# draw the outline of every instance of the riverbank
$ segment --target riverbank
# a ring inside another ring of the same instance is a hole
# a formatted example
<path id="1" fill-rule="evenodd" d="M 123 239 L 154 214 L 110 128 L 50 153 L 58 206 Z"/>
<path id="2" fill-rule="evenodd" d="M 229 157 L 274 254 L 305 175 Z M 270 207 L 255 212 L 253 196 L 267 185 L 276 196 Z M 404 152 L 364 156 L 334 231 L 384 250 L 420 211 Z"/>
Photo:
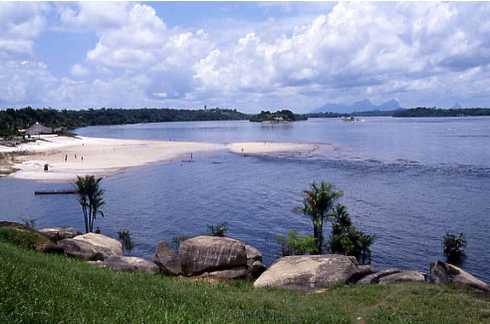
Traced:
<path id="1" fill-rule="evenodd" d="M 198 142 L 164 141 L 136 140 L 83 137 L 42 136 L 37 141 L 20 145 L 16 147 L 0 147 L 0 153 L 10 156 L 2 166 L 4 173 L 14 172 L 10 175 L 19 179 L 50 181 L 71 181 L 78 176 L 88 175 L 107 176 L 131 167 L 139 166 L 160 161 L 168 161 L 181 159 L 187 161 L 194 160 L 197 153 L 225 150 L 239 154 L 263 155 L 278 154 L 297 154 L 310 153 L 318 147 L 312 144 L 306 144 L 259 142 L 233 143 L 229 145 Z M 48 170 L 43 169 L 48 165 Z"/>
<path id="2" fill-rule="evenodd" d="M 385 285 L 343 285 L 317 293 L 308 294 L 280 289 L 254 289 L 252 285 L 244 281 L 235 281 L 211 283 L 185 278 L 160 276 L 142 273 L 125 273 L 96 268 L 91 265 L 59 255 L 45 255 L 0 242 L 0 294 L 3 298 L 0 303 L 0 321 L 5 323 L 16 322 L 103 322 L 111 323 L 120 322 L 170 322 L 243 323 L 247 322 L 262 323 L 280 322 L 285 323 L 377 323 L 414 322 L 437 323 L 441 322 L 468 323 L 480 323 L 489 320 L 490 299 L 480 293 L 454 288 L 449 286 L 412 283 Z M 131 306 L 128 312 L 128 302 Z"/>

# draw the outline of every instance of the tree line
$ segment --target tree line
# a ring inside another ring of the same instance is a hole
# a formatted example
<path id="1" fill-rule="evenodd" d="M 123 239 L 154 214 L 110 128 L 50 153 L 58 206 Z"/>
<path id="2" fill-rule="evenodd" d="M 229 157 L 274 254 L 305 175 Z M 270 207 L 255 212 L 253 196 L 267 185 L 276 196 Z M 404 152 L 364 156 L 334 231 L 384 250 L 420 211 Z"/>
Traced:
<path id="1" fill-rule="evenodd" d="M 416 108 L 396 111 L 393 115 L 393 117 L 449 117 L 472 116 L 490 116 L 490 108 L 476 108 L 446 109 L 436 108 L 418 107 Z"/>
<path id="2" fill-rule="evenodd" d="M 61 127 L 70 129 L 87 126 L 143 123 L 158 122 L 191 121 L 232 120 L 247 120 L 250 116 L 233 109 L 222 109 L 218 108 L 194 110 L 186 109 L 158 109 L 154 108 L 136 109 L 110 109 L 106 108 L 98 109 L 76 110 L 34 109 L 30 107 L 20 109 L 12 109 L 0 110 L 0 136 L 18 135 L 16 130 L 29 127 L 36 122 L 38 122 L 48 127 L 56 128 Z"/>

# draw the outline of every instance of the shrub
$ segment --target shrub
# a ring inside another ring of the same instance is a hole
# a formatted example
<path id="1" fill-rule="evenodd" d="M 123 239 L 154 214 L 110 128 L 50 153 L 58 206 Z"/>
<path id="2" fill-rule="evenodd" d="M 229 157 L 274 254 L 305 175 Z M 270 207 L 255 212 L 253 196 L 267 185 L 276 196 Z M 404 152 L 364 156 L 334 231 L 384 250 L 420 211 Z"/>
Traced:
<path id="1" fill-rule="evenodd" d="M 462 232 L 458 235 L 448 232 L 443 236 L 443 252 L 447 259 L 447 263 L 459 264 L 463 259 L 465 255 L 464 249 L 467 243 Z"/>
<path id="2" fill-rule="evenodd" d="M 317 248 L 316 241 L 314 237 L 310 235 L 300 235 L 296 230 L 289 230 L 288 233 L 287 238 L 283 236 L 277 236 L 277 242 L 281 243 L 282 251 L 282 256 L 297 255 L 314 254 L 317 252 Z"/>
<path id="3" fill-rule="evenodd" d="M 330 249 L 332 253 L 342 254 L 356 257 L 359 263 L 364 264 L 369 264 L 371 261 L 371 252 L 370 247 L 376 238 L 372 235 L 368 235 L 359 230 L 353 225 L 345 205 L 338 204 L 335 209 L 333 214 L 332 231 L 330 241 Z"/>
<path id="4" fill-rule="evenodd" d="M 217 236 L 221 237 L 225 236 L 226 232 L 228 232 L 228 227 L 227 223 L 220 223 L 222 224 L 211 225 L 207 225 L 208 229 L 208 230 L 212 236 Z"/>
<path id="5" fill-rule="evenodd" d="M 119 239 L 121 242 L 124 250 L 129 252 L 134 248 L 134 244 L 131 237 L 129 230 L 125 229 L 120 231 L 119 230 L 118 235 Z"/>

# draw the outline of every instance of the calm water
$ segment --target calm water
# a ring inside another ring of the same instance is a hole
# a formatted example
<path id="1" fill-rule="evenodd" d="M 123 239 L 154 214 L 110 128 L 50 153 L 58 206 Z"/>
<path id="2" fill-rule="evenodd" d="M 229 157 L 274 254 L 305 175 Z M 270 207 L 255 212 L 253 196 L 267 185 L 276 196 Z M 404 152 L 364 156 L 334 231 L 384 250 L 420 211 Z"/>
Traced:
<path id="1" fill-rule="evenodd" d="M 244 157 L 225 152 L 194 154 L 195 163 L 169 162 L 133 168 L 105 179 L 106 200 L 105 217 L 99 223 L 103 232 L 113 235 L 120 229 L 129 228 L 136 242 L 135 255 L 151 256 L 158 240 L 171 240 L 174 236 L 206 233 L 206 225 L 224 222 L 229 224 L 231 235 L 257 246 L 270 262 L 278 255 L 279 247 L 273 238 L 279 234 L 286 234 L 289 228 L 309 234 L 311 226 L 308 220 L 292 211 L 301 203 L 301 193 L 313 180 L 328 180 L 344 191 L 343 203 L 347 205 L 356 224 L 363 230 L 378 236 L 373 248 L 373 264 L 379 268 L 394 266 L 426 270 L 429 263 L 441 257 L 441 237 L 447 230 L 464 232 L 468 240 L 467 257 L 464 268 L 490 282 L 490 133 L 490 118 L 399 119 L 387 118 L 366 118 L 364 122 L 349 123 L 334 119 L 317 119 L 272 127 L 246 122 L 209 122 L 165 123 L 81 128 L 77 133 L 87 136 L 138 139 L 183 140 L 224 143 L 243 141 L 277 141 L 333 144 L 336 150 L 327 157 Z M 33 191 L 42 188 L 66 188 L 69 184 L 52 184 L 2 178 L 0 182 L 2 216 L 13 220 L 36 217 L 38 226 L 70 225 L 82 228 L 82 218 L 76 198 L 71 196 L 49 197 L 33 197 Z"/>

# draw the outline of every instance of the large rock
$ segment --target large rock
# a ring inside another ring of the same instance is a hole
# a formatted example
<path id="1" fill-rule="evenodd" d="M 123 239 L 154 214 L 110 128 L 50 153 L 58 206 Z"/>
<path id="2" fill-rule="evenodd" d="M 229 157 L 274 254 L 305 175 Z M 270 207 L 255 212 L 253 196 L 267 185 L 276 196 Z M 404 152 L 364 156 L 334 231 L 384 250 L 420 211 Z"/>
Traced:
<path id="1" fill-rule="evenodd" d="M 81 235 L 82 233 L 76 229 L 72 227 L 54 227 L 52 228 L 47 228 L 39 229 L 39 232 L 45 235 L 51 239 L 52 241 L 57 242 L 64 239 L 72 238 L 76 236 Z"/>
<path id="2" fill-rule="evenodd" d="M 83 260 L 102 260 L 106 257 L 109 257 L 107 249 L 102 249 L 98 248 L 92 244 L 85 241 L 72 239 L 65 239 L 58 242 L 57 246 L 62 249 L 64 254 L 67 256 L 74 257 Z"/>
<path id="3" fill-rule="evenodd" d="M 267 270 L 267 267 L 260 261 L 255 261 L 251 264 L 247 263 L 248 273 L 248 277 L 252 279 L 254 279 L 258 278 L 261 274 Z"/>
<path id="4" fill-rule="evenodd" d="M 48 237 L 32 228 L 26 226 L 18 223 L 6 221 L 0 221 L 0 241 L 4 241 L 21 247 L 35 250 L 41 252 L 43 252 L 49 249 L 54 245 Z"/>
<path id="5" fill-rule="evenodd" d="M 362 284 L 374 284 L 379 283 L 379 280 L 384 277 L 387 276 L 401 272 L 402 270 L 395 268 L 392 268 L 388 269 L 370 274 L 364 277 L 355 283 Z"/>
<path id="6" fill-rule="evenodd" d="M 425 281 L 425 277 L 424 273 L 417 271 L 403 271 L 395 273 L 385 276 L 382 277 L 378 280 L 379 284 L 388 284 L 406 282 L 423 282 Z"/>
<path id="7" fill-rule="evenodd" d="M 198 275 L 206 272 L 210 272 L 222 270 L 226 270 L 247 265 L 247 257 L 245 245 L 241 242 L 237 240 L 225 237 L 205 236 L 199 236 L 184 241 L 180 245 L 179 254 L 184 275 Z"/>
<path id="8" fill-rule="evenodd" d="M 182 268 L 180 258 L 173 249 L 170 248 L 165 241 L 160 241 L 157 246 L 155 253 L 153 257 L 153 261 L 157 264 L 162 272 L 166 274 L 173 275 L 178 275 L 182 274 Z"/>
<path id="9" fill-rule="evenodd" d="M 221 279 L 234 279 L 243 278 L 247 277 L 248 273 L 248 268 L 244 266 L 240 266 L 242 267 L 237 267 L 232 269 L 209 272 L 206 272 L 200 275 L 200 277 L 205 277 Z"/>
<path id="10" fill-rule="evenodd" d="M 458 267 L 441 261 L 434 262 L 436 263 L 431 263 L 430 267 L 430 271 L 429 280 L 434 283 L 441 284 L 446 284 L 451 283 L 457 286 L 462 287 L 469 287 L 488 292 L 490 291 L 489 285 L 470 274 L 466 272 Z"/>
<path id="11" fill-rule="evenodd" d="M 117 256 L 112 256 L 105 260 L 101 261 L 89 261 L 89 263 L 102 268 L 107 268 L 116 271 L 124 271 L 131 272 L 138 271 L 150 273 L 155 273 L 159 272 L 159 268 L 156 264 L 152 262 L 139 257 Z"/>
<path id="12" fill-rule="evenodd" d="M 250 264 L 250 265 L 256 261 L 261 261 L 262 263 L 262 255 L 260 251 L 256 248 L 250 245 L 246 244 L 245 246 L 247 258 L 247 263 Z"/>
<path id="13" fill-rule="evenodd" d="M 101 234 L 91 233 L 80 235 L 74 237 L 73 240 L 81 241 L 86 242 L 93 245 L 98 251 L 104 255 L 104 259 L 113 256 L 122 256 L 123 252 L 122 245 L 119 241 L 109 237 Z"/>
<path id="14" fill-rule="evenodd" d="M 254 283 L 254 287 L 258 288 L 263 287 L 277 287 L 307 291 L 322 288 L 327 288 L 339 284 L 348 282 L 351 278 L 356 276 L 361 272 L 366 270 L 359 267 L 357 260 L 353 257 L 341 255 L 332 254 L 330 255 L 298 256 L 289 256 L 281 258 L 260 276 Z"/>
<path id="15" fill-rule="evenodd" d="M 247 257 L 248 277 L 252 279 L 255 279 L 259 277 L 267 268 L 262 262 L 262 255 L 260 251 L 258 249 L 251 245 L 246 244 L 245 246 Z"/>

